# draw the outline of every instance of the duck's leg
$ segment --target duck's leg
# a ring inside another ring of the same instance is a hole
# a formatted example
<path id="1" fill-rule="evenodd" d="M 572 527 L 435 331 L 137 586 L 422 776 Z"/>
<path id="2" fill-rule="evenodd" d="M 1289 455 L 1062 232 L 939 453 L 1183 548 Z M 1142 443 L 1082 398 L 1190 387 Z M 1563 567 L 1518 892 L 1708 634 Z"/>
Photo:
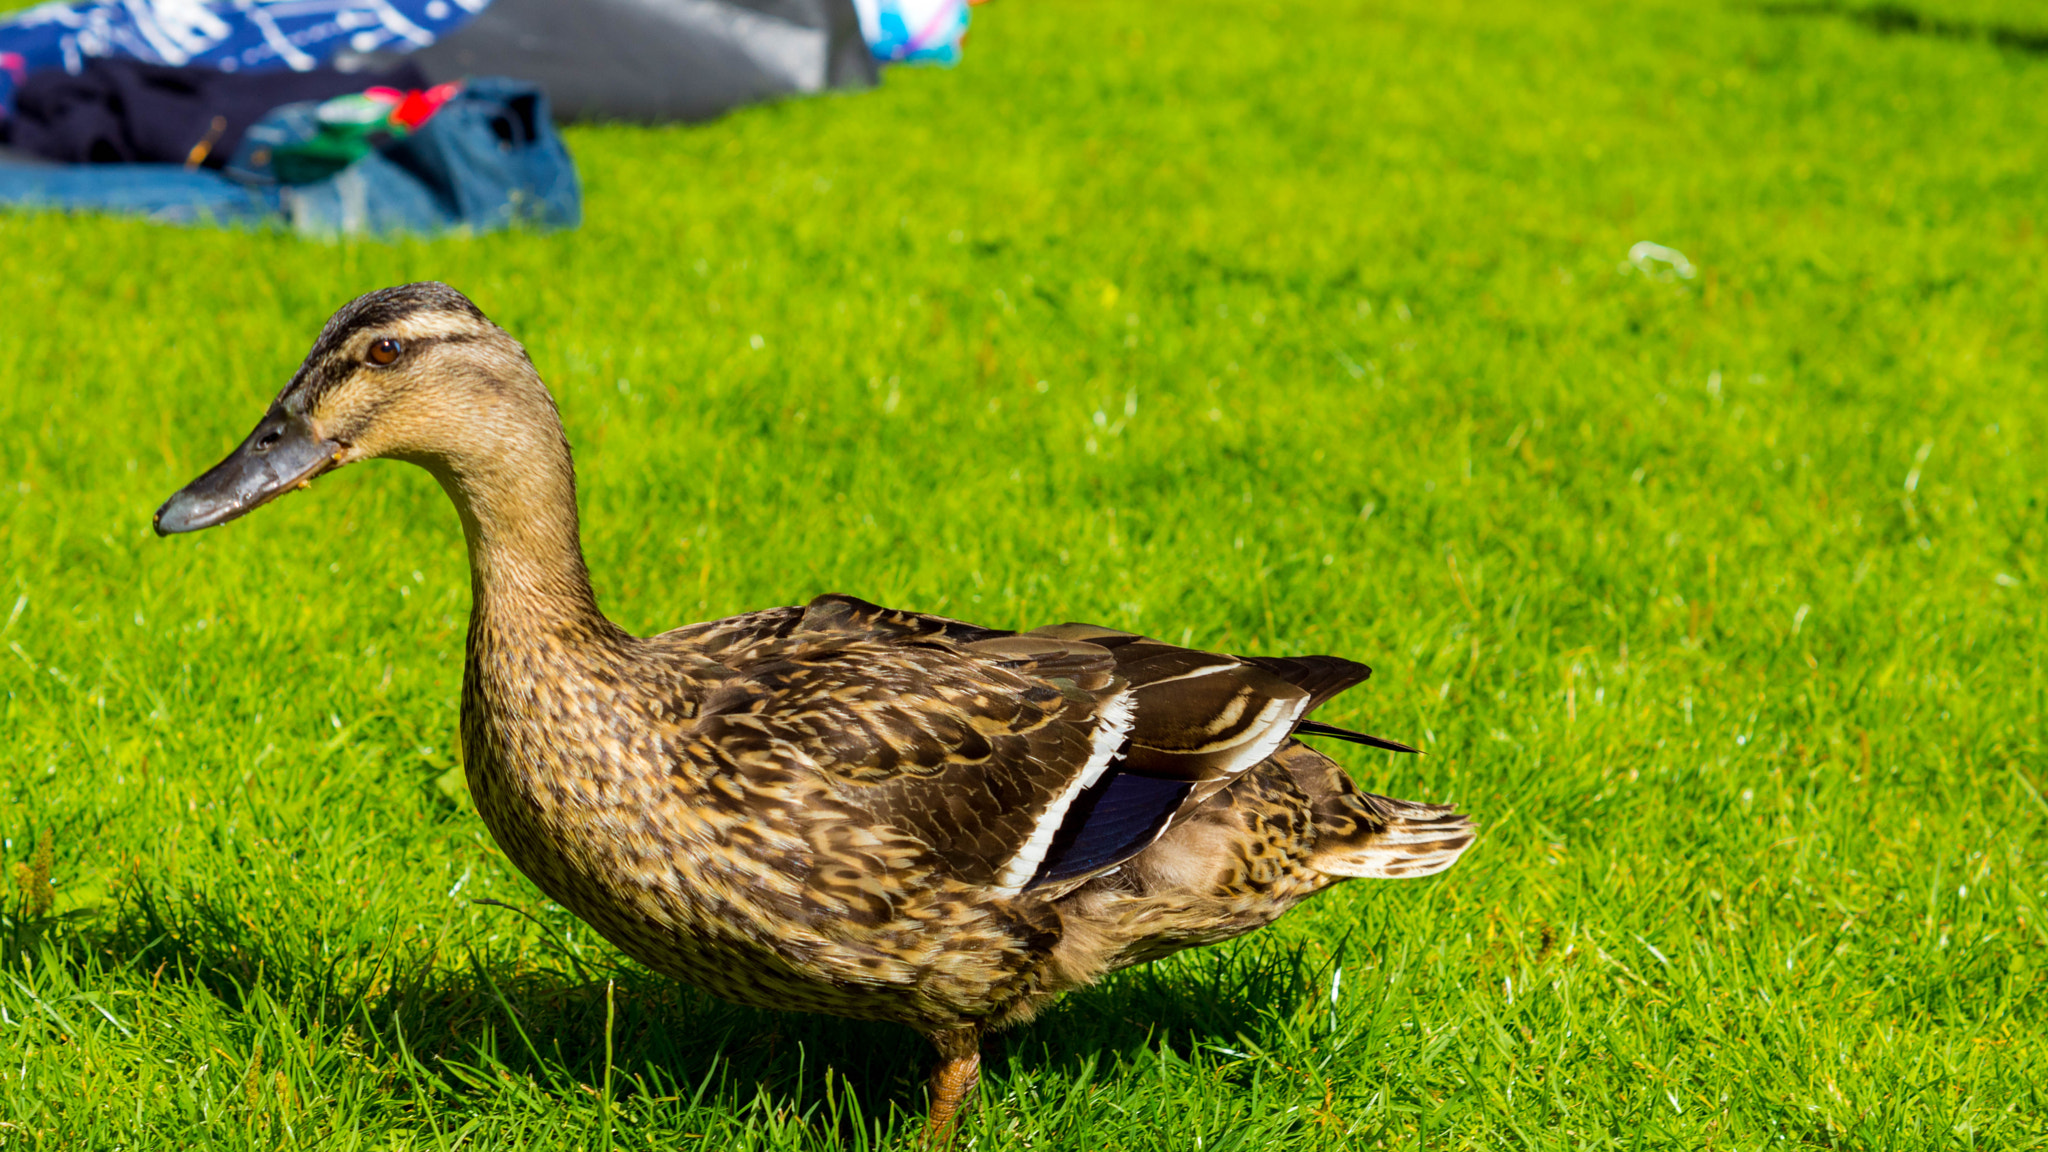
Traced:
<path id="1" fill-rule="evenodd" d="M 958 1110 L 977 1085 L 979 1076 L 981 1027 L 971 1024 L 928 1034 L 941 1057 L 931 1076 L 927 1132 L 928 1143 L 935 1147 L 941 1146 L 950 1136 Z"/>

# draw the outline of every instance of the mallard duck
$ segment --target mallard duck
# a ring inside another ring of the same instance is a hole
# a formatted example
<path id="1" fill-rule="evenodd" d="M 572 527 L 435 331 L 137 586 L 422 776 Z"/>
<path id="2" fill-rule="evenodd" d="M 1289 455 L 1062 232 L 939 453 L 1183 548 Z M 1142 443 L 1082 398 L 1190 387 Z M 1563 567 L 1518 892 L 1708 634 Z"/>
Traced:
<path id="1" fill-rule="evenodd" d="M 571 453 L 552 397 L 521 345 L 459 292 L 434 282 L 370 292 L 337 311 L 251 434 L 225 460 L 170 498 L 153 517 L 159 535 L 218 526 L 343 465 L 382 456 L 424 466 L 452 497 L 466 535 L 473 585 L 461 717 L 465 770 L 477 811 L 509 859 L 545 893 L 646 966 L 742 1004 L 902 1022 L 937 1047 L 927 1125 L 942 1134 L 977 1079 L 982 1033 L 1027 1020 L 1055 997 L 1125 967 L 1250 932 L 1346 877 L 1420 877 L 1448 868 L 1474 839 L 1472 822 L 1448 807 L 1371 796 L 1300 737 L 1335 737 L 1408 752 L 1407 746 L 1309 720 L 1312 710 L 1370 675 L 1367 666 L 1334 656 L 1246 657 L 1203 652 L 1085 623 L 1011 632 L 831 595 L 639 638 L 612 624 L 597 607 L 581 551 Z"/>

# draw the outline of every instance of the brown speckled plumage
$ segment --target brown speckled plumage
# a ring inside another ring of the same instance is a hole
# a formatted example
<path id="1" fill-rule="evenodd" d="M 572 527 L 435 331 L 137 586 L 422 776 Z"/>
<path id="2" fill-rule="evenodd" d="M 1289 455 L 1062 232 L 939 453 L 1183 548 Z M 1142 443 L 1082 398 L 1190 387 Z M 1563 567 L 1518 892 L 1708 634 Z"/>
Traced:
<path id="1" fill-rule="evenodd" d="M 519 346 L 451 288 L 413 284 L 365 296 L 336 315 L 265 421 L 300 421 L 332 457 L 294 483 L 353 460 L 392 456 L 426 466 L 455 499 L 468 539 L 474 590 L 461 718 L 466 768 L 477 810 L 509 858 L 547 894 L 647 966 L 744 1004 L 902 1022 L 933 1038 L 941 1053 L 932 1120 L 941 1127 L 973 1080 L 979 1031 L 1027 1019 L 1053 997 L 1120 968 L 1252 931 L 1345 876 L 1417 876 L 1447 868 L 1473 838 L 1469 821 L 1447 809 L 1362 794 L 1331 760 L 1292 737 L 1311 709 L 1369 673 L 1339 657 L 1242 658 L 1202 653 L 1084 624 L 1010 633 L 831 596 L 640 638 L 612 626 L 595 605 L 579 549 L 571 457 L 550 397 Z M 233 517 L 276 493 L 268 491 L 207 522 Z"/>

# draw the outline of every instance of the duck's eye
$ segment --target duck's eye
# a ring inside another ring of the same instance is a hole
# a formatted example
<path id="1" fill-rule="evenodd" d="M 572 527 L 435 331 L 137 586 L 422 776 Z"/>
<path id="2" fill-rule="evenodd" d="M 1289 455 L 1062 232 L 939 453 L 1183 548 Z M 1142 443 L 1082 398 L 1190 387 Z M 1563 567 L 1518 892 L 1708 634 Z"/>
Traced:
<path id="1" fill-rule="evenodd" d="M 367 358 L 371 364 L 378 366 L 387 366 L 395 362 L 403 351 L 402 345 L 397 339 L 386 338 L 375 341 L 368 349 Z"/>

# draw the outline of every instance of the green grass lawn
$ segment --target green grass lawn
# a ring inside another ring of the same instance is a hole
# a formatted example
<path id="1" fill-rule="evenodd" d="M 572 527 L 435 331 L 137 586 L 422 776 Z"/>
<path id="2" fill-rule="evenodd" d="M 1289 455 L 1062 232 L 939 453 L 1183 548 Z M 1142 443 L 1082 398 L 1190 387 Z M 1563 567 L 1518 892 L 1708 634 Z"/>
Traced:
<path id="1" fill-rule="evenodd" d="M 981 10 L 959 71 L 892 71 L 880 91 L 753 108 L 707 126 L 573 128 L 590 223 L 574 234 L 339 246 L 83 217 L 0 215 L 0 687 L 5 687 L 0 880 L 0 1149 L 858 1149 L 914 1147 L 928 1049 L 891 1027 L 736 1009 L 630 965 L 511 870 L 469 808 L 454 755 L 468 584 L 456 518 L 426 474 L 393 463 L 354 469 L 219 532 L 157 541 L 149 512 L 245 434 L 333 309 L 362 290 L 418 278 L 450 281 L 525 342 L 558 396 L 581 469 L 587 552 L 607 610 L 639 632 L 836 591 L 1009 627 L 1081 619 L 1244 653 L 1345 653 L 1378 670 L 1326 715 L 1426 747 L 1424 759 L 1350 750 L 1347 763 L 1374 790 L 1466 806 L 1486 832 L 1452 873 L 1422 882 L 1342 885 L 1257 936 L 1120 975 L 1006 1038 L 966 1132 L 975 1149 L 2048 1147 L 2048 561 L 2047 57 L 2025 47 L 2048 23 L 2030 4 L 1933 3 L 1921 23 L 1817 5 L 1005 1 Z M 1696 274 L 1628 264 L 1640 240 L 1682 250 Z"/>

